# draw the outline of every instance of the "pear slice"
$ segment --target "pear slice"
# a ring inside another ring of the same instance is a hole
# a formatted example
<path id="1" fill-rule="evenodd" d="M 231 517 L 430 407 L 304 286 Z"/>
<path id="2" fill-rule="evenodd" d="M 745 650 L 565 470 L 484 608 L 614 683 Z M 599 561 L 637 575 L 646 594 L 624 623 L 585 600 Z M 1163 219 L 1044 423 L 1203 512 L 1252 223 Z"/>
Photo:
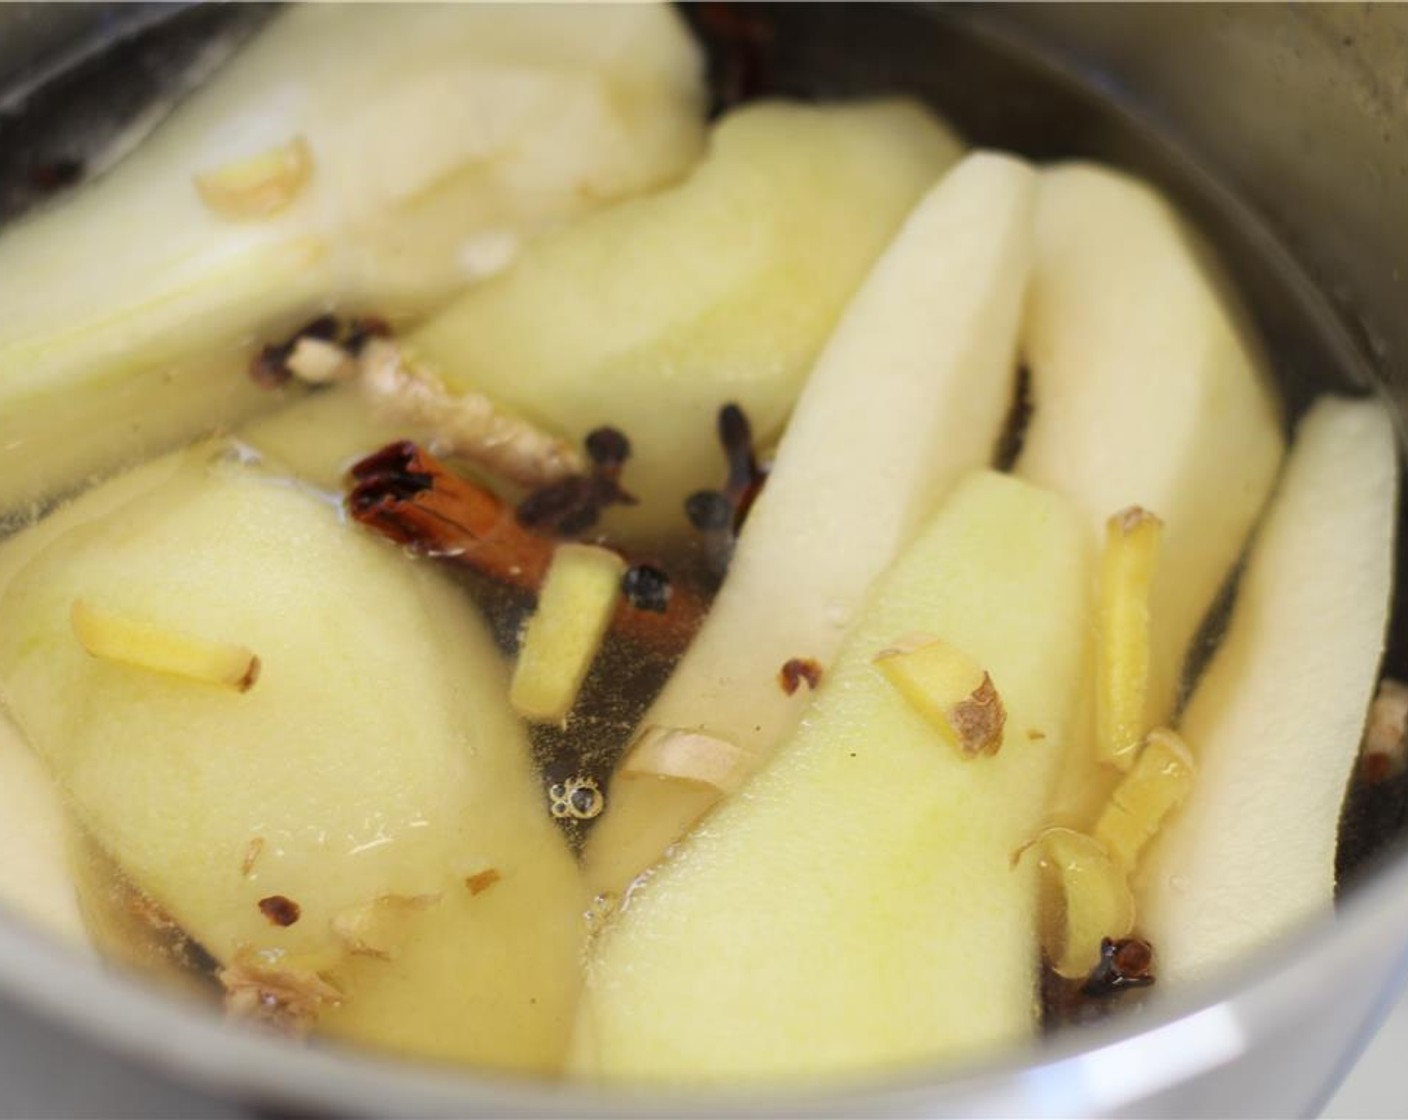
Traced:
<path id="1" fill-rule="evenodd" d="M 989 462 L 1013 388 L 1016 333 L 1027 272 L 1034 176 L 1026 164 L 1006 156 L 979 152 L 966 159 L 925 196 L 852 302 L 807 383 L 767 483 L 749 515 L 724 585 L 700 632 L 644 721 L 644 727 L 700 732 L 733 745 L 755 770 L 795 725 L 810 696 L 804 688 L 789 695 L 778 686 L 778 672 L 791 658 L 813 658 L 826 670 L 874 579 L 890 564 L 961 472 Z M 710 806 L 717 789 L 624 774 L 613 782 L 608 811 L 596 827 L 585 856 L 588 879 L 597 891 L 620 891 Z"/>
<path id="2" fill-rule="evenodd" d="M 137 460 L 271 403 L 242 373 L 252 337 L 278 335 L 333 304 L 401 319 L 424 315 L 481 272 L 484 239 L 516 245 L 545 227 L 678 177 L 699 153 L 703 135 L 700 55 L 677 15 L 660 4 L 520 6 L 515 5 L 405 5 L 394 12 L 340 4 L 289 8 L 110 172 L 0 235 L 0 507 L 75 486 L 89 473 Z"/>
<path id="3" fill-rule="evenodd" d="M 634 450 L 625 482 L 641 503 L 612 519 L 620 533 L 664 539 L 686 528 L 682 503 L 691 492 L 717 484 L 724 466 L 714 436 L 716 413 L 728 401 L 744 407 L 763 446 L 778 435 L 807 372 L 849 298 L 917 199 L 961 153 L 957 140 L 916 103 L 891 101 L 830 107 L 777 102 L 749 105 L 726 116 L 711 133 L 708 156 L 682 185 L 587 218 L 529 247 L 510 270 L 477 286 L 405 342 L 413 363 L 457 392 L 476 391 L 577 444 L 593 428 L 611 424 L 629 435 Z"/>
<path id="4" fill-rule="evenodd" d="M 1109 169 L 1076 164 L 1043 171 L 1038 189 L 1036 258 L 1023 338 L 1035 410 L 1016 469 L 1019 475 L 1073 497 L 1101 536 L 1108 518 L 1129 506 L 1140 506 L 1165 522 L 1159 562 L 1150 595 L 1151 654 L 1145 729 L 1170 722 L 1189 643 L 1235 563 L 1272 486 L 1283 449 L 1279 412 L 1262 360 L 1205 255 L 1172 207 L 1149 186 Z M 1079 828 L 1088 828 L 1119 773 L 1093 761 L 1073 766 L 1056 800 L 1055 815 Z"/>
<path id="5" fill-rule="evenodd" d="M 0 685 L 19 726 L 65 794 L 79 825 L 141 891 L 223 966 L 234 1004 L 259 1008 L 265 995 L 332 1033 L 417 1054 L 516 1069 L 552 1071 L 562 1059 L 575 998 L 583 903 L 575 867 L 550 819 L 521 728 L 506 705 L 508 674 L 475 612 L 456 590 L 342 520 L 336 506 L 289 482 L 203 448 L 176 458 L 154 485 L 108 484 L 137 494 L 100 515 L 104 486 L 66 512 L 69 525 L 30 553 L 0 598 Z M 69 625 L 69 605 L 79 597 L 164 632 L 236 637 L 261 657 L 257 686 L 240 693 L 88 654 Z M 393 929 L 385 958 L 358 953 L 338 934 L 353 914 L 387 896 L 438 899 Z M 500 875 L 493 888 L 474 895 L 465 880 L 492 869 Z"/>
<path id="6" fill-rule="evenodd" d="M 0 863 L 0 905 L 74 946 L 84 946 L 87 942 L 66 855 L 67 825 L 64 808 L 52 781 L 9 720 L 0 716 L 0 847 L 7 855 Z"/>
<path id="7" fill-rule="evenodd" d="M 0 869 L 0 902 L 73 945 L 87 945 L 89 940 L 69 869 L 66 811 L 56 785 L 8 716 L 0 719 L 0 842 L 11 855 Z M 56 509 L 39 522 L 5 539 L 0 546 L 0 595 L 18 572 L 56 539 L 86 523 L 108 515 L 169 478 L 179 467 L 178 458 L 168 457 L 142 466 Z"/>
<path id="8" fill-rule="evenodd" d="M 1085 523 L 1063 499 L 1007 476 L 983 472 L 965 479 L 881 583 L 816 696 L 809 717 L 770 764 L 634 888 L 621 910 L 594 943 L 572 1062 L 576 1072 L 611 1080 L 735 1084 L 741 1079 L 835 1079 L 880 1074 L 898 1065 L 973 1057 L 1028 1038 L 1037 1027 L 1037 861 L 1011 858 L 1036 832 L 1071 729 L 1085 662 L 1094 556 Z M 966 759 L 892 685 L 873 658 L 916 627 L 961 648 L 989 673 L 1014 729 L 995 756 Z"/>
<path id="9" fill-rule="evenodd" d="M 1141 862 L 1138 897 L 1141 926 L 1158 953 L 1161 982 L 1180 983 L 1212 974 L 1313 916 L 1331 912 L 1339 815 L 1374 692 L 1390 603 L 1398 479 L 1396 444 L 1391 419 L 1381 403 L 1327 399 L 1316 405 L 1302 422 L 1281 484 L 1250 555 L 1223 644 L 1192 698 L 1180 729 L 1200 771 L 1183 809 L 1164 826 Z"/>

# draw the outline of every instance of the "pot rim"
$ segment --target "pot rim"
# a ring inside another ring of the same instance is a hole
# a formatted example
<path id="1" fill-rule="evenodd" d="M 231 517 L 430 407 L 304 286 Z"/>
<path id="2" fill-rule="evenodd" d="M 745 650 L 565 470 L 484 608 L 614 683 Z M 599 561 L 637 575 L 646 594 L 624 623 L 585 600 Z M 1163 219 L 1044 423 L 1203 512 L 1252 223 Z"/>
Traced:
<path id="1" fill-rule="evenodd" d="M 181 1082 L 252 1103 L 342 1114 L 491 1115 L 573 1115 L 590 1117 L 932 1114 L 936 1108 L 991 1114 L 1116 1114 L 1136 1101 L 1223 1067 L 1261 1041 L 1302 1023 L 1308 1006 L 1333 996 L 1338 979 L 1354 968 L 1371 968 L 1387 976 L 1377 1011 L 1385 1013 L 1408 975 L 1408 948 L 1400 944 L 1393 959 L 1382 959 L 1385 930 L 1408 931 L 1408 853 L 1396 852 L 1337 904 L 1337 911 L 1301 926 L 1240 969 L 1231 984 L 1215 981 L 1152 996 L 1141 1012 L 1066 1031 L 961 1067 L 924 1066 L 817 1088 L 744 1091 L 613 1089 L 576 1082 L 545 1083 L 459 1067 L 424 1065 L 382 1053 L 320 1043 L 303 1047 L 221 1018 L 204 1005 L 163 994 L 136 977 L 109 970 L 95 956 L 62 944 L 10 913 L 0 912 L 0 993 L 98 1045 Z M 1143 129 L 1146 122 L 1126 104 L 1111 108 Z M 1183 158 L 1182 147 L 1163 138 L 1166 149 Z M 1295 268 L 1294 279 L 1309 284 L 1303 269 Z M 1046 59 L 1047 65 L 1070 76 L 1071 71 Z"/>
<path id="2" fill-rule="evenodd" d="M 946 1066 L 897 1071 L 891 1076 L 814 1088 L 746 1091 L 610 1089 L 577 1082 L 544 1083 L 455 1067 L 425 1065 L 346 1047 L 296 1044 L 220 1018 L 203 1005 L 166 996 L 132 976 L 109 971 L 98 961 L 7 915 L 0 923 L 0 989 L 30 1009 L 73 1030 L 86 1039 L 186 1083 L 252 1102 L 359 1115 L 383 1113 L 434 1115 L 480 1110 L 487 1115 L 552 1114 L 611 1117 L 677 1116 L 914 1114 L 940 1106 L 1007 1114 L 1108 1113 L 1232 1062 L 1258 1041 L 1300 1022 L 1315 997 L 1331 998 L 1336 977 L 1366 961 L 1393 977 L 1382 991 L 1380 1012 L 1390 1006 L 1408 969 L 1408 950 L 1392 961 L 1377 962 L 1384 928 L 1408 929 L 1408 859 L 1398 859 L 1357 888 L 1334 915 L 1311 922 L 1252 962 L 1231 992 L 1206 983 L 1156 998 L 1139 1014 L 1122 1014 L 951 1072 Z"/>

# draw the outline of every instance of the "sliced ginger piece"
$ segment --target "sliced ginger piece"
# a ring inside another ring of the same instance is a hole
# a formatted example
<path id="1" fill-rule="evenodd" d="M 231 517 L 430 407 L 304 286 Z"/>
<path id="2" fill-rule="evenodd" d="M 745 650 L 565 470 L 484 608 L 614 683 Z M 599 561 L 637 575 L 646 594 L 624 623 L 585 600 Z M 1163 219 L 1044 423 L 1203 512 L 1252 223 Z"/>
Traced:
<path id="1" fill-rule="evenodd" d="M 538 607 L 528 625 L 510 686 L 510 702 L 517 713 L 535 721 L 556 722 L 565 718 L 598 651 L 613 614 L 626 564 L 616 552 L 597 546 L 564 543 L 555 550 L 539 599 Z"/>
<path id="2" fill-rule="evenodd" d="M 230 962 L 219 970 L 217 977 L 225 991 L 225 1008 L 232 1017 L 265 1026 L 296 1037 L 305 1035 L 314 1029 L 323 1010 L 341 1003 L 343 992 L 327 978 L 327 960 L 315 954 L 288 954 L 281 950 L 257 950 L 249 944 L 241 944 L 233 953 Z"/>
<path id="3" fill-rule="evenodd" d="M 437 377 L 408 358 L 396 343 L 376 338 L 366 345 L 359 363 L 362 393 L 380 419 L 392 424 L 406 425 L 433 433 L 436 448 L 480 465 L 491 473 L 524 487 L 535 488 L 583 471 L 584 463 L 572 444 L 545 431 L 521 417 L 501 410 L 490 396 L 471 390 L 452 395 Z"/>
<path id="4" fill-rule="evenodd" d="M 311 178 L 314 170 L 312 150 L 304 137 L 298 136 L 288 142 L 250 156 L 233 160 L 212 170 L 195 175 L 194 182 L 197 192 L 207 207 L 222 217 L 235 220 L 250 220 L 271 217 L 290 206 Z"/>
<path id="5" fill-rule="evenodd" d="M 134 618 L 96 606 L 81 598 L 73 601 L 70 617 L 73 630 L 83 648 L 94 657 L 240 692 L 247 692 L 258 680 L 261 660 L 244 645 L 208 639 L 166 628 L 157 623 Z"/>
<path id="6" fill-rule="evenodd" d="M 1135 905 L 1124 869 L 1100 841 L 1068 827 L 1047 828 L 1017 856 L 1019 861 L 1029 850 L 1034 852 L 1041 869 L 1041 907 L 1040 926 L 1042 947 L 1055 972 L 1069 979 L 1086 977 L 1099 962 L 1101 941 L 1106 938 L 1117 939 L 1127 936 L 1134 926 Z"/>
<path id="7" fill-rule="evenodd" d="M 1180 736 L 1165 727 L 1151 732 L 1132 767 L 1114 791 L 1096 823 L 1093 836 L 1127 872 L 1133 871 L 1143 847 L 1155 836 L 1163 822 L 1186 798 L 1193 784 L 1195 769 L 1193 758 Z"/>
<path id="8" fill-rule="evenodd" d="M 338 912 L 331 919 L 331 930 L 349 953 L 364 955 L 388 961 L 394 960 L 400 946 L 410 932 L 408 919 L 440 902 L 442 896 L 438 893 L 410 895 L 388 893 Z"/>
<path id="9" fill-rule="evenodd" d="M 1069 979 L 1085 977 L 1099 964 L 1103 939 L 1119 940 L 1131 934 L 1135 919 L 1135 904 L 1129 878 L 1140 853 L 1171 812 L 1181 804 L 1192 785 L 1193 759 L 1179 736 L 1166 728 L 1151 731 L 1131 768 L 1113 792 L 1097 822 L 1092 836 L 1066 827 L 1047 828 L 1028 847 L 1036 851 L 1042 871 L 1042 946 L 1055 972 Z"/>
<path id="10" fill-rule="evenodd" d="M 1001 748 L 1006 715 L 1004 706 L 990 675 L 969 654 L 939 639 L 921 635 L 906 639 L 878 653 L 874 662 L 904 698 L 966 758 L 995 754 Z"/>
<path id="11" fill-rule="evenodd" d="M 737 746 L 723 739 L 703 733 L 655 726 L 641 733 L 621 770 L 622 777 L 651 777 L 684 781 L 715 790 L 721 795 L 733 793 L 742 785 L 749 772 L 748 761 Z"/>
<path id="12" fill-rule="evenodd" d="M 1150 597 L 1162 533 L 1161 519 L 1140 507 L 1134 505 L 1112 516 L 1107 523 L 1106 545 L 1101 560 L 1096 652 L 1096 731 L 1098 756 L 1102 762 L 1127 770 L 1132 764 L 1147 731 L 1151 666 Z"/>

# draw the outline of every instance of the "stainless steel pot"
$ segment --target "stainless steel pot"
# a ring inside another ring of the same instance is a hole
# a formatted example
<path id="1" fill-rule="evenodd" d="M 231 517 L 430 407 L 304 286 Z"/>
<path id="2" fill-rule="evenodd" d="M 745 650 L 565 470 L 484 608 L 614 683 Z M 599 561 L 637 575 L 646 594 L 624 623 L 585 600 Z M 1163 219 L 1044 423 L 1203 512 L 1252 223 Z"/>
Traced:
<path id="1" fill-rule="evenodd" d="M 839 5 L 768 8 L 778 27 L 769 67 L 778 89 L 811 95 L 903 88 L 928 97 L 977 140 L 1037 156 L 1095 155 L 1160 181 L 1208 231 L 1250 300 L 1293 408 L 1323 386 L 1378 386 L 1408 413 L 1408 316 L 1402 315 L 1408 259 L 1408 8 L 1395 6 L 1077 5 L 971 7 Z M 80 1036 L 95 1048 L 72 1062 L 111 1062 L 113 1054 L 209 1095 L 181 1100 L 235 1100 L 297 1113 L 418 1115 L 983 1114 L 1181 1115 L 1309 1114 L 1322 1104 L 1408 973 L 1408 865 L 1391 842 L 1374 871 L 1343 898 L 1338 919 L 1299 931 L 1226 988 L 1170 993 L 1139 1014 L 1064 1035 L 960 1076 L 922 1069 L 844 1091 L 731 1098 L 608 1096 L 578 1088 L 533 1086 L 323 1048 L 297 1049 L 236 1029 L 69 954 L 13 921 L 0 921 L 0 994 L 64 1037 Z M 0 6 L 0 213 L 30 201 L 25 169 L 95 152 L 120 124 L 183 75 L 211 40 L 236 39 L 263 17 L 255 8 L 192 10 L 158 5 Z M 1398 611 L 1389 663 L 1403 675 L 1408 626 Z"/>

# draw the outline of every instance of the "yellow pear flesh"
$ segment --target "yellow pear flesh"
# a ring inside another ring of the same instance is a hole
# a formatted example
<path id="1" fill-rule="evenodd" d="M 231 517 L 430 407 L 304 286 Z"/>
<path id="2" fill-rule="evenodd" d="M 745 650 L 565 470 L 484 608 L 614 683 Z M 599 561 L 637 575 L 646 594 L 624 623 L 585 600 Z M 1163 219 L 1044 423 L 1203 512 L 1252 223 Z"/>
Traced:
<path id="1" fill-rule="evenodd" d="M 67 820 L 52 781 L 8 719 L 0 720 L 0 845 L 8 855 L 0 866 L 0 905 L 72 945 L 84 945 L 87 941 L 66 856 Z"/>
<path id="2" fill-rule="evenodd" d="M 236 430 L 237 439 L 278 470 L 329 493 L 342 494 L 348 471 L 359 459 L 399 439 L 427 440 L 432 434 L 418 426 L 401 423 L 379 413 L 357 385 L 345 385 L 314 393 L 274 412 L 251 419 Z"/>
<path id="3" fill-rule="evenodd" d="M 265 950 L 314 967 L 341 996 L 320 1018 L 328 1032 L 417 1054 L 516 1069 L 553 1070 L 562 1058 L 576 992 L 582 906 L 577 871 L 546 811 L 522 730 L 506 706 L 507 673 L 474 611 L 455 590 L 341 519 L 336 508 L 286 479 L 263 475 L 203 447 L 165 465 L 163 480 L 103 516 L 70 518 L 9 580 L 0 605 L 0 684 L 18 724 L 63 791 L 78 823 L 138 887 L 227 968 Z M 90 656 L 75 637 L 67 615 L 79 597 L 158 627 L 233 640 L 258 653 L 262 672 L 247 693 L 218 689 L 146 668 Z M 406 914 L 380 956 L 360 952 L 338 929 L 386 897 L 435 901 Z M 501 878 L 476 896 L 465 880 L 493 868 Z M 276 925 L 280 898 L 297 906 L 296 922 Z"/>
<path id="4" fill-rule="evenodd" d="M 0 874 L 0 899 L 26 917 L 80 945 L 89 940 L 80 917 L 67 855 L 65 807 L 52 779 L 8 715 L 0 723 L 0 799 L 0 819 L 15 839 L 9 850 L 25 852 L 23 858 L 11 859 Z M 57 539 L 94 520 L 104 518 L 171 478 L 180 469 L 181 457 L 169 456 L 146 464 L 57 507 L 37 523 L 28 524 L 0 543 L 0 600 L 15 576 Z"/>
<path id="5" fill-rule="evenodd" d="M 1390 417 L 1382 404 L 1331 399 L 1317 404 L 1300 425 L 1283 479 L 1254 544 L 1222 646 L 1193 695 L 1180 731 L 1199 768 L 1186 803 L 1163 827 L 1141 863 L 1138 897 L 1141 928 L 1155 945 L 1161 982 L 1180 983 L 1209 976 L 1310 918 L 1331 913 L 1339 817 L 1375 687 L 1390 604 L 1398 482 L 1396 442 Z"/>
<path id="6" fill-rule="evenodd" d="M 532 245 L 509 271 L 477 286 L 406 341 L 409 354 L 456 391 L 475 390 L 572 440 L 608 423 L 627 433 L 634 448 L 624 481 L 641 503 L 615 517 L 620 532 L 663 538 L 687 528 L 682 503 L 689 493 L 721 484 L 725 467 L 715 434 L 715 414 L 728 401 L 744 407 L 763 446 L 778 435 L 807 372 L 848 299 L 918 198 L 959 155 L 959 144 L 941 124 L 914 103 L 890 101 L 831 108 L 766 102 L 736 110 L 714 128 L 706 158 L 680 186 L 589 217 Z"/>
<path id="7" fill-rule="evenodd" d="M 778 452 L 775 467 L 745 524 L 726 581 L 705 623 L 642 725 L 703 732 L 740 750 L 750 771 L 759 768 L 796 724 L 810 696 L 804 687 L 789 697 L 778 685 L 778 671 L 792 658 L 815 658 L 825 674 L 874 579 L 892 562 L 962 472 L 988 464 L 1011 398 L 1017 330 L 1029 258 L 1035 174 L 1021 161 L 987 152 L 968 157 L 925 195 L 852 301 L 809 378 Z M 596 891 L 620 891 L 709 807 L 713 792 L 664 779 L 618 776 L 585 855 L 588 879 Z"/>
<path id="8" fill-rule="evenodd" d="M 1150 594 L 1151 660 L 1146 715 L 1149 727 L 1169 722 L 1190 642 L 1240 554 L 1270 491 L 1283 451 L 1281 420 L 1262 359 L 1205 254 L 1169 204 L 1148 185 L 1112 170 L 1077 163 L 1044 171 L 1038 190 L 1035 265 L 1023 337 L 1035 411 L 1016 468 L 1017 474 L 1072 497 L 1102 537 L 1107 519 L 1130 506 L 1140 506 L 1164 521 L 1160 558 Z M 1058 819 L 1088 828 L 1119 772 L 1096 763 L 1094 750 L 1088 762 L 1074 764 L 1053 807 Z"/>
<path id="9" fill-rule="evenodd" d="M 1028 1038 L 1037 1027 L 1037 861 L 1011 858 L 1036 833 L 1068 738 L 1085 662 L 1093 552 L 1084 523 L 1062 498 L 1006 476 L 982 473 L 965 479 L 877 589 L 800 729 L 770 764 L 638 884 L 594 945 L 573 1057 L 575 1072 L 608 1080 L 736 1084 L 741 1080 L 839 1079 L 916 1063 L 972 1057 Z M 994 757 L 964 758 L 889 682 L 873 658 L 915 628 L 961 647 L 988 671 L 1008 713 L 1007 741 Z"/>

